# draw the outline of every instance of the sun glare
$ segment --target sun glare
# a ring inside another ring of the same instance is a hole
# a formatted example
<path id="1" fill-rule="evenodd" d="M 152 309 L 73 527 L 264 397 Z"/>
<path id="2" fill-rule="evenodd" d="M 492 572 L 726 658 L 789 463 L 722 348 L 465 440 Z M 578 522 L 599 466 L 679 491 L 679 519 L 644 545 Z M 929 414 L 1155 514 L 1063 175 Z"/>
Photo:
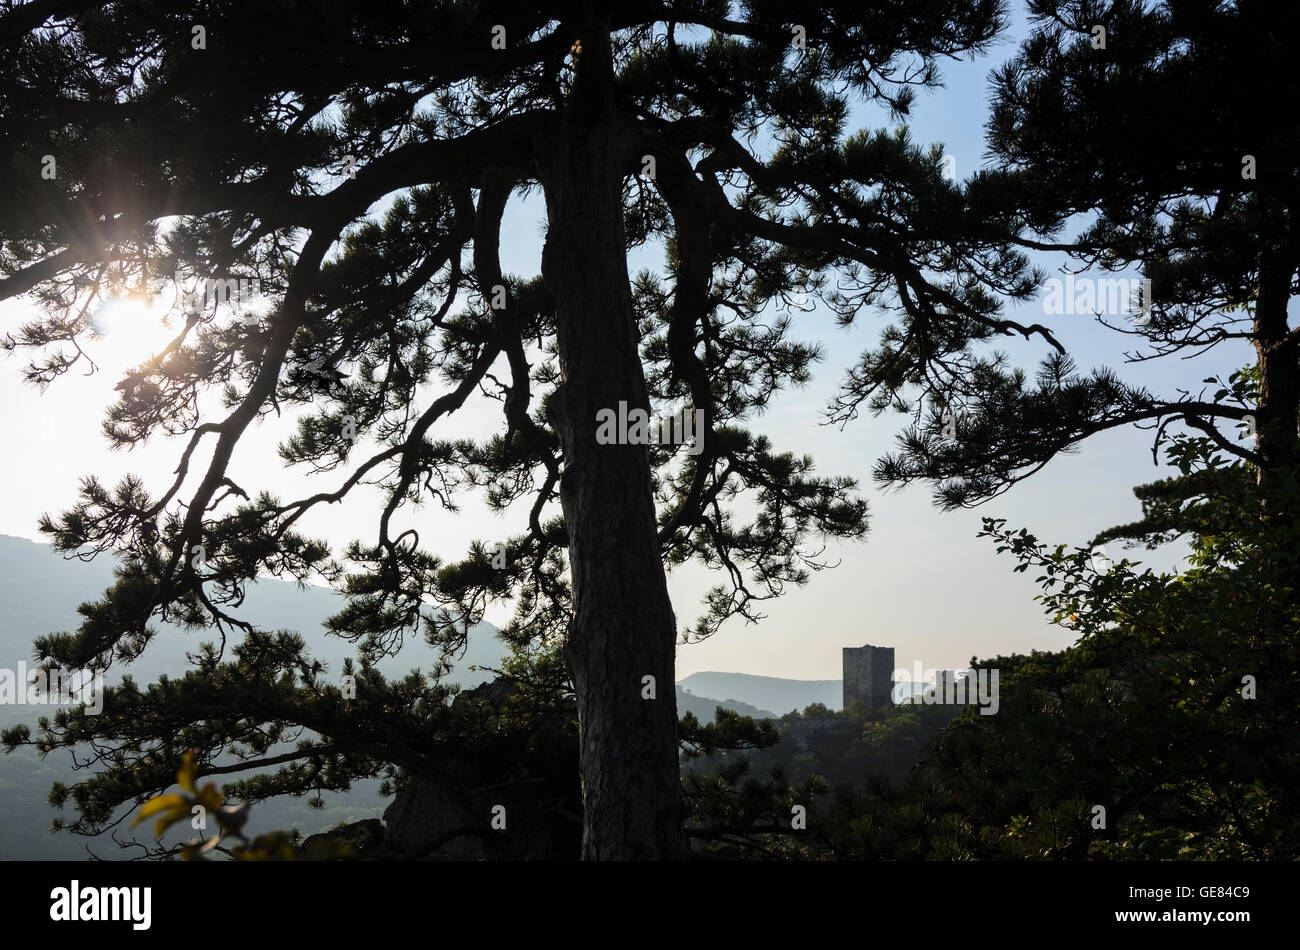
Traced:
<path id="1" fill-rule="evenodd" d="M 146 297 L 142 295 L 111 297 L 103 302 L 90 321 L 94 335 L 84 344 L 88 353 L 105 369 L 126 368 L 142 362 L 159 351 L 174 338 L 179 329 L 179 323 L 174 317 L 174 311 L 162 297 Z"/>

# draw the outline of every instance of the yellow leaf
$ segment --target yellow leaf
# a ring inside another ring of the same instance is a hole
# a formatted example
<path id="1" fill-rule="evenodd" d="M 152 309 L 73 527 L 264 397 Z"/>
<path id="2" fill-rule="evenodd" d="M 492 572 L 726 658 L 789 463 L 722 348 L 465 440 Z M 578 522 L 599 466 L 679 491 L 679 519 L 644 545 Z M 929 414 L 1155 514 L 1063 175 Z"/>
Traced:
<path id="1" fill-rule="evenodd" d="M 195 796 L 195 801 L 211 812 L 217 811 L 224 803 L 224 797 L 217 788 L 216 783 L 207 783 L 203 787 Z"/>
<path id="2" fill-rule="evenodd" d="M 181 796 L 174 794 L 169 794 L 156 797 L 147 802 L 141 809 L 139 813 L 130 826 L 134 827 L 150 816 L 167 809 L 174 809 L 178 807 L 185 808 L 187 803 Z"/>
<path id="3" fill-rule="evenodd" d="M 173 807 L 158 819 L 155 828 L 155 838 L 161 838 L 163 834 L 171 825 L 190 817 L 191 813 L 189 803 L 181 799 L 179 804 Z"/>
<path id="4" fill-rule="evenodd" d="M 181 767 L 178 773 L 178 784 L 186 791 L 193 793 L 195 789 L 196 766 L 194 760 L 195 750 L 189 750 L 184 754 Z"/>

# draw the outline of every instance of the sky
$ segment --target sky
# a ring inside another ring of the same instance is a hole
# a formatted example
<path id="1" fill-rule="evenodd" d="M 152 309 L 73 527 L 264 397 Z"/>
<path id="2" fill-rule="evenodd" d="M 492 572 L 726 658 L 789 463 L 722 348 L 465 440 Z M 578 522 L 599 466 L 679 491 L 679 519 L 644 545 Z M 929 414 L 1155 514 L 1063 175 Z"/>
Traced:
<path id="1" fill-rule="evenodd" d="M 839 678 L 842 646 L 893 646 L 898 668 L 965 668 L 972 658 L 1062 648 L 1073 642 L 1069 632 L 1046 622 L 1031 573 L 1013 573 L 1014 561 L 977 536 L 984 516 L 1002 518 L 1052 544 L 1085 545 L 1098 531 L 1140 516 L 1132 487 L 1170 474 L 1153 463 L 1150 431 L 1131 429 L 1105 432 L 984 506 L 947 514 L 934 507 L 927 485 L 886 494 L 871 479 L 871 469 L 908 421 L 902 416 L 863 417 L 842 429 L 822 424 L 826 407 L 847 369 L 888 323 L 883 315 L 861 317 L 851 329 L 840 329 L 829 315 L 816 309 L 794 321 L 795 338 L 823 343 L 826 354 L 807 388 L 782 394 L 752 427 L 769 435 L 775 448 L 814 456 L 821 474 L 856 476 L 871 508 L 871 529 L 864 541 L 829 546 L 822 559 L 839 565 L 760 607 L 766 618 L 753 625 L 734 619 L 710 640 L 678 647 L 678 678 L 700 671 L 728 671 L 806 679 Z M 99 429 L 121 371 L 170 338 L 160 315 L 122 304 L 102 313 L 105 336 L 86 345 L 102 371 L 86 376 L 75 370 L 42 392 L 21 381 L 21 371 L 31 354 L 0 355 L 0 384 L 8 464 L 0 466 L 0 533 L 40 540 L 37 518 L 71 508 L 80 476 L 92 473 L 111 483 L 128 471 L 139 473 L 156 492 L 168 485 L 182 446 L 165 441 L 111 453 Z M 986 165 L 984 135 L 991 70 L 1009 58 L 1026 30 L 1021 9 L 1014 27 L 993 52 L 976 60 L 944 63 L 945 88 L 920 96 L 908 122 L 917 143 L 942 142 L 961 178 Z M 1085 370 L 1109 365 L 1123 378 L 1167 395 L 1253 361 L 1245 346 L 1223 347 L 1197 359 L 1124 364 L 1133 340 L 1100 326 L 1089 316 L 1048 314 L 1040 300 L 1011 310 L 1013 318 L 1048 325 Z M 501 540 L 522 528 L 525 510 L 500 518 L 468 499 L 457 515 L 426 506 L 408 519 L 428 548 L 448 559 L 461 557 L 472 539 Z M 250 429 L 236 450 L 231 473 L 238 483 L 292 496 L 336 485 L 342 472 L 312 480 L 282 468 L 274 447 L 293 427 L 287 419 Z M 378 495 L 372 493 L 310 514 L 302 528 L 341 547 L 353 538 L 375 539 Z M 503 267 L 530 276 L 539 266 L 541 204 L 534 198 L 511 202 L 503 228 Z M 688 565 L 668 577 L 679 628 L 693 624 L 702 596 L 718 580 L 702 567 Z M 440 437 L 481 436 L 486 427 L 500 428 L 499 407 L 479 402 L 454 415 L 438 431 Z M 1005 339 L 997 347 L 1030 372 L 1047 352 L 1046 344 Z M 1174 544 L 1155 552 L 1126 552 L 1156 569 L 1175 569 L 1182 549 Z M 0 330 L 11 330 L 36 312 L 22 300 L 0 303 Z M 1062 256 L 1035 256 L 1055 276 L 1067 261 Z M 509 606 L 490 608 L 485 618 L 501 626 L 509 616 Z M 880 122 L 881 115 L 859 111 L 862 122 Z"/>

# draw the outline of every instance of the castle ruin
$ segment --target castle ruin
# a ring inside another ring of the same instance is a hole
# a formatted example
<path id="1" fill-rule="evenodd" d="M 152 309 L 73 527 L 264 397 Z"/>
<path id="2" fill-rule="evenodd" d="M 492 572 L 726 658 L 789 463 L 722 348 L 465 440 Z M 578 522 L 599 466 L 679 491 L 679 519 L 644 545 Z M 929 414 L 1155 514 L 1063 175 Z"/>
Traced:
<path id="1" fill-rule="evenodd" d="M 848 709 L 854 702 L 861 702 L 870 710 L 893 704 L 894 648 L 864 645 L 856 648 L 850 647 L 843 648 L 843 708 Z"/>

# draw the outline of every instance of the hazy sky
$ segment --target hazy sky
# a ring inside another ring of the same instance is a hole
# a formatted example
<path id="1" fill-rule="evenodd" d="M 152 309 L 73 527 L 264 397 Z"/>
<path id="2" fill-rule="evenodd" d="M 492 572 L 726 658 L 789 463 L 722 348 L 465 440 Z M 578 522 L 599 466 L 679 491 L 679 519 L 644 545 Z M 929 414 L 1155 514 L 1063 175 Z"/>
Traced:
<path id="1" fill-rule="evenodd" d="M 1002 517 L 1052 543 L 1084 544 L 1100 529 L 1136 518 L 1140 510 L 1131 488 L 1169 473 L 1152 465 L 1151 432 L 1133 429 L 1099 435 L 994 501 L 974 510 L 944 514 L 933 507 L 929 488 L 919 485 L 898 494 L 883 494 L 871 480 L 871 468 L 908 420 L 899 416 L 860 419 L 843 430 L 820 425 L 828 400 L 861 350 L 876 343 L 886 320 L 865 315 L 852 330 L 840 330 L 825 313 L 811 312 L 795 321 L 796 337 L 823 342 L 827 354 L 808 388 L 781 396 L 752 427 L 769 435 L 775 448 L 814 455 L 821 473 L 857 476 L 871 504 L 871 530 L 863 543 L 831 546 L 824 557 L 840 567 L 814 575 L 808 585 L 762 607 L 767 619 L 754 626 L 734 621 L 711 640 L 678 648 L 678 674 L 722 670 L 813 679 L 839 678 L 842 647 L 871 644 L 895 647 L 898 667 L 963 668 L 972 656 L 1061 648 L 1072 641 L 1068 633 L 1045 622 L 1031 575 L 1013 573 L 1010 556 L 995 557 L 992 543 L 975 537 L 983 517 Z M 103 366 L 94 376 L 67 375 L 43 394 L 20 381 L 24 353 L 0 360 L 8 464 L 0 468 L 0 532 L 37 539 L 37 517 L 71 507 L 80 475 L 94 473 L 111 482 L 127 471 L 139 472 L 156 493 L 169 483 L 181 446 L 163 442 L 120 454 L 108 451 L 99 428 L 120 370 L 169 337 L 160 321 L 126 307 L 105 315 L 108 337 L 87 347 Z M 1200 359 L 1123 364 L 1135 338 L 1119 336 L 1086 316 L 1048 316 L 1040 300 L 1011 315 L 1049 326 L 1085 369 L 1109 364 L 1125 378 L 1167 395 L 1252 361 L 1246 346 L 1223 347 Z M 989 71 L 1011 55 L 1023 22 L 997 50 L 976 62 L 945 63 L 946 88 L 920 98 L 909 121 L 917 143 L 943 142 L 962 178 L 983 164 Z M 274 446 L 292 427 L 287 420 L 248 431 L 236 452 L 231 475 L 247 489 L 266 488 L 287 497 L 334 486 L 346 476 L 338 472 L 313 480 L 281 469 Z M 462 555 L 469 540 L 505 538 L 525 523 L 523 509 L 503 520 L 468 501 L 456 516 L 428 506 L 407 517 L 427 546 L 450 560 Z M 372 542 L 377 527 L 376 495 L 355 494 L 348 505 L 315 509 L 302 528 L 340 545 L 357 536 Z M 509 272 L 536 273 L 539 247 L 539 201 L 512 203 L 503 232 L 503 264 Z M 680 628 L 694 620 L 702 593 L 716 581 L 701 567 L 676 571 L 669 581 Z M 499 406 L 479 402 L 452 417 L 437 436 L 477 435 L 500 426 Z M 1031 372 L 1047 346 L 1008 339 L 997 346 Z M 0 304 L 0 328 L 11 330 L 33 311 L 25 303 Z M 1132 553 L 1158 569 L 1174 567 L 1179 550 Z M 487 620 L 502 624 L 510 612 L 504 605 L 488 612 Z M 1039 260 L 1054 273 L 1066 260 L 1042 255 Z"/>

